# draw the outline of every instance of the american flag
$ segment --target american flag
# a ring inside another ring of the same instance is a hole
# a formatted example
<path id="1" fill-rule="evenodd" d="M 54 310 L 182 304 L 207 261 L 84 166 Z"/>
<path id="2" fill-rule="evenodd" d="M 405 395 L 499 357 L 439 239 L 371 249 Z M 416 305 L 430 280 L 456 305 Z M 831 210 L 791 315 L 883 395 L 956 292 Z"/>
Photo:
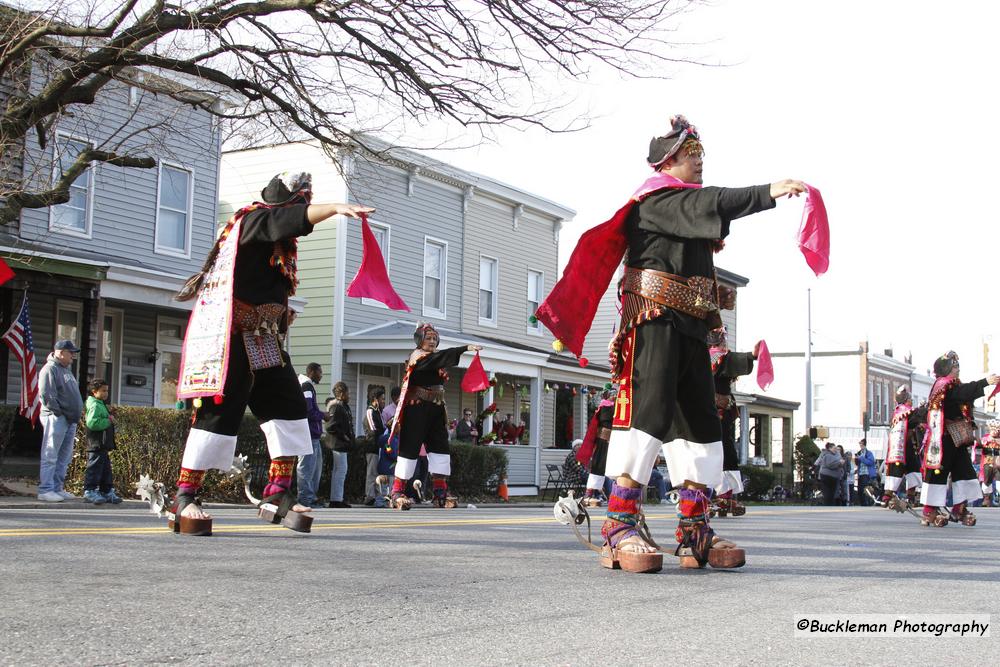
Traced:
<path id="1" fill-rule="evenodd" d="M 22 305 L 17 317 L 2 338 L 4 342 L 10 349 L 21 364 L 22 372 L 22 382 L 20 402 L 20 413 L 34 424 L 39 418 L 41 406 L 38 384 L 38 380 L 31 329 L 28 300 L 26 292 Z"/>

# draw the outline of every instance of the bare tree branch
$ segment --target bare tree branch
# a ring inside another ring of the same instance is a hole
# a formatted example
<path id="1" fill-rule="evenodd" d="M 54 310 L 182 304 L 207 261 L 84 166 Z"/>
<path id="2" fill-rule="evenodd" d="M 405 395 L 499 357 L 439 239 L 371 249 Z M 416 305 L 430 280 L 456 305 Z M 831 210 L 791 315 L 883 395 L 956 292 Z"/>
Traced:
<path id="1" fill-rule="evenodd" d="M 132 0 L 100 10 L 102 0 L 76 0 L 32 13 L 0 7 L 0 149 L 6 155 L 24 153 L 31 132 L 43 149 L 59 121 L 97 106 L 115 85 L 134 86 L 215 116 L 239 143 L 253 143 L 269 137 L 315 139 L 330 151 L 352 142 L 359 132 L 397 131 L 405 121 L 423 123 L 443 119 L 476 132 L 502 124 L 536 125 L 553 131 L 574 130 L 586 123 L 585 113 L 564 114 L 574 101 L 561 93 L 565 80 L 586 77 L 596 68 L 608 68 L 633 76 L 661 76 L 665 65 L 688 62 L 672 39 L 682 15 L 701 0 L 192 0 L 172 5 L 163 0 Z M 11 221 L 23 209 L 65 202 L 71 180 L 35 191 L 29 178 L 15 184 L 9 167 L 0 172 L 0 222 Z M 147 155 L 93 150 L 87 160 L 137 168 L 153 164 Z M 143 128 L 138 114 L 131 114 L 129 127 L 118 128 L 118 149 L 161 127 L 162 120 Z"/>

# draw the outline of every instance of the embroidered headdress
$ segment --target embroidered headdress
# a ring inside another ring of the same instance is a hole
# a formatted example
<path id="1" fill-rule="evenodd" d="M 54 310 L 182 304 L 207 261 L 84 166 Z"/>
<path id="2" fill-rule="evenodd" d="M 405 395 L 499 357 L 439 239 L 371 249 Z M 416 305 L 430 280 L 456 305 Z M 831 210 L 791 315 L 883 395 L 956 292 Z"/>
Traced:
<path id="1" fill-rule="evenodd" d="M 667 160 L 675 155 L 682 149 L 689 153 L 695 152 L 699 154 L 704 153 L 697 128 L 689 123 L 683 115 L 677 115 L 670 118 L 671 131 L 665 135 L 651 139 L 647 161 L 652 168 L 658 170 Z"/>
<path id="2" fill-rule="evenodd" d="M 958 354 L 953 351 L 949 351 L 934 361 L 933 370 L 936 377 L 945 377 L 951 373 L 955 366 L 959 364 Z"/>
<path id="3" fill-rule="evenodd" d="M 418 348 L 422 344 L 425 338 L 431 333 L 437 334 L 440 340 L 440 335 L 431 323 L 422 322 L 417 325 L 413 335 L 415 344 Z"/>

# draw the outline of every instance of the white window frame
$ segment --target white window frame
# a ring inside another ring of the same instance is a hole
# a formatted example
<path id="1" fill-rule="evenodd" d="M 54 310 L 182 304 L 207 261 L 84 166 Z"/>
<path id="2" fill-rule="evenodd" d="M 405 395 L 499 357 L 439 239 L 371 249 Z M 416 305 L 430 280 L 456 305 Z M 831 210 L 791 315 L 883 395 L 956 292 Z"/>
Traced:
<path id="1" fill-rule="evenodd" d="M 386 269 L 387 275 L 389 275 L 390 271 L 391 229 L 391 225 L 384 223 L 380 223 L 369 219 L 369 224 L 373 231 L 377 229 L 381 230 L 385 232 L 385 248 L 381 248 Z M 361 304 L 367 306 L 372 306 L 383 309 L 388 309 L 388 306 L 381 302 L 373 299 L 362 297 Z"/>
<path id="2" fill-rule="evenodd" d="M 784 464 L 784 418 L 777 416 L 770 416 L 770 431 L 771 440 L 770 447 L 770 464 Z M 778 426 L 776 434 L 775 432 L 775 425 L 776 421 Z"/>
<path id="3" fill-rule="evenodd" d="M 536 295 L 538 299 L 537 304 L 541 304 L 544 291 L 545 280 L 545 276 L 544 272 L 529 268 L 527 271 L 527 281 L 526 304 L 528 312 L 526 332 L 530 335 L 540 336 L 544 334 L 540 322 L 536 321 L 533 325 L 530 318 L 534 313 L 530 306 L 531 300 L 530 287 L 531 289 L 531 274 L 537 274 L 540 280 L 539 287 L 539 293 Z"/>
<path id="4" fill-rule="evenodd" d="M 59 312 L 63 310 L 75 312 L 76 318 L 76 325 L 78 340 L 73 341 L 78 348 L 82 349 L 84 344 L 83 337 L 83 303 L 79 301 L 56 299 L 56 309 L 54 314 L 53 337 L 53 349 L 56 342 L 60 340 L 58 329 L 59 325 Z M 72 368 L 74 376 L 78 376 L 79 362 L 79 358 L 77 355 L 72 364 Z"/>
<path id="5" fill-rule="evenodd" d="M 498 327 L 499 317 L 499 294 L 498 296 L 500 264 L 499 258 L 480 253 L 479 260 L 480 258 L 477 283 L 477 312 L 478 322 L 480 326 Z M 480 299 L 482 263 L 484 259 L 492 260 L 496 268 L 493 278 L 492 288 L 493 314 L 493 319 L 482 318 L 480 309 L 481 303 Z"/>
<path id="6" fill-rule="evenodd" d="M 165 161 L 159 161 L 157 175 L 156 202 L 154 232 L 154 253 L 187 259 L 191 258 L 191 247 L 192 231 L 194 223 L 193 208 L 193 202 L 195 182 L 195 169 Z M 158 232 L 160 219 L 162 174 L 165 167 L 180 171 L 187 172 L 189 176 L 189 187 L 187 207 L 187 225 L 185 243 L 185 248 L 181 250 L 160 245 L 158 241 Z"/>
<path id="7" fill-rule="evenodd" d="M 164 316 L 157 315 L 155 320 L 154 339 L 154 347 L 157 352 L 167 351 L 177 354 L 181 354 L 182 350 L 182 345 L 174 344 L 165 344 L 160 341 L 160 332 L 161 324 L 166 323 L 179 326 L 181 331 L 181 342 L 186 332 L 187 320 Z M 160 393 L 162 380 L 162 365 L 158 354 L 154 363 L 153 394 L 153 407 L 160 407 L 161 397 Z"/>
<path id="8" fill-rule="evenodd" d="M 422 312 L 423 316 L 441 319 L 447 319 L 447 279 L 448 273 L 447 268 L 449 245 L 446 240 L 424 235 L 424 249 L 421 294 Z M 425 297 L 427 272 L 426 259 L 426 250 L 428 244 L 439 246 L 442 250 L 440 285 L 440 297 L 441 309 L 430 308 L 426 306 Z"/>
<path id="9" fill-rule="evenodd" d="M 111 381 L 112 385 L 109 400 L 113 403 L 119 403 L 121 399 L 122 364 L 124 340 L 124 322 L 125 312 L 122 308 L 112 307 L 105 307 L 103 315 L 112 318 L 111 347 L 113 376 Z M 104 321 L 99 324 L 101 339 L 99 344 L 103 346 Z M 101 363 L 108 363 L 107 359 L 102 356 Z"/>
<path id="10" fill-rule="evenodd" d="M 95 190 L 94 168 L 93 163 L 83 172 L 87 179 L 87 190 L 85 220 L 85 229 L 81 230 L 57 224 L 52 210 L 60 205 L 48 206 L 49 218 L 49 231 L 73 237 L 92 239 L 94 188 Z M 89 147 L 93 146 L 92 141 L 67 133 L 57 131 L 52 150 L 53 158 L 51 176 L 53 184 L 59 177 L 59 168 L 60 160 L 58 152 L 60 140 L 71 141 L 83 144 Z"/>

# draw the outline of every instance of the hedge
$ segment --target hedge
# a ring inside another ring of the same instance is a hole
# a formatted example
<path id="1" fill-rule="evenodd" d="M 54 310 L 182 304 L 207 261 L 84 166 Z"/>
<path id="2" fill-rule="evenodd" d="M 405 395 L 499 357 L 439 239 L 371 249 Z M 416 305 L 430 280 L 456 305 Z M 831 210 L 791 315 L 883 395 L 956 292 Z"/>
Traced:
<path id="1" fill-rule="evenodd" d="M 135 485 L 143 473 L 164 484 L 173 492 L 191 419 L 190 411 L 140 407 L 117 406 L 115 410 L 116 428 L 116 449 L 110 453 L 115 486 L 122 497 L 134 497 Z M 453 492 L 463 498 L 478 499 L 495 496 L 497 481 L 507 470 L 506 452 L 498 448 L 453 443 L 451 447 L 453 475 L 449 483 Z M 256 418 L 247 414 L 238 432 L 237 453 L 247 455 L 247 468 L 253 472 L 251 491 L 259 498 L 266 479 L 269 462 L 265 440 Z M 218 472 L 208 472 L 203 489 L 204 498 L 209 501 L 242 503 L 247 501 L 241 484 Z M 366 460 L 362 451 L 349 452 L 348 475 L 345 484 L 345 500 L 358 503 L 363 499 L 366 468 Z M 67 490 L 81 494 L 86 461 L 86 432 L 81 422 L 77 432 L 74 454 L 67 475 Z M 323 474 L 320 489 L 322 494 L 329 491 L 331 452 L 324 450 Z"/>

